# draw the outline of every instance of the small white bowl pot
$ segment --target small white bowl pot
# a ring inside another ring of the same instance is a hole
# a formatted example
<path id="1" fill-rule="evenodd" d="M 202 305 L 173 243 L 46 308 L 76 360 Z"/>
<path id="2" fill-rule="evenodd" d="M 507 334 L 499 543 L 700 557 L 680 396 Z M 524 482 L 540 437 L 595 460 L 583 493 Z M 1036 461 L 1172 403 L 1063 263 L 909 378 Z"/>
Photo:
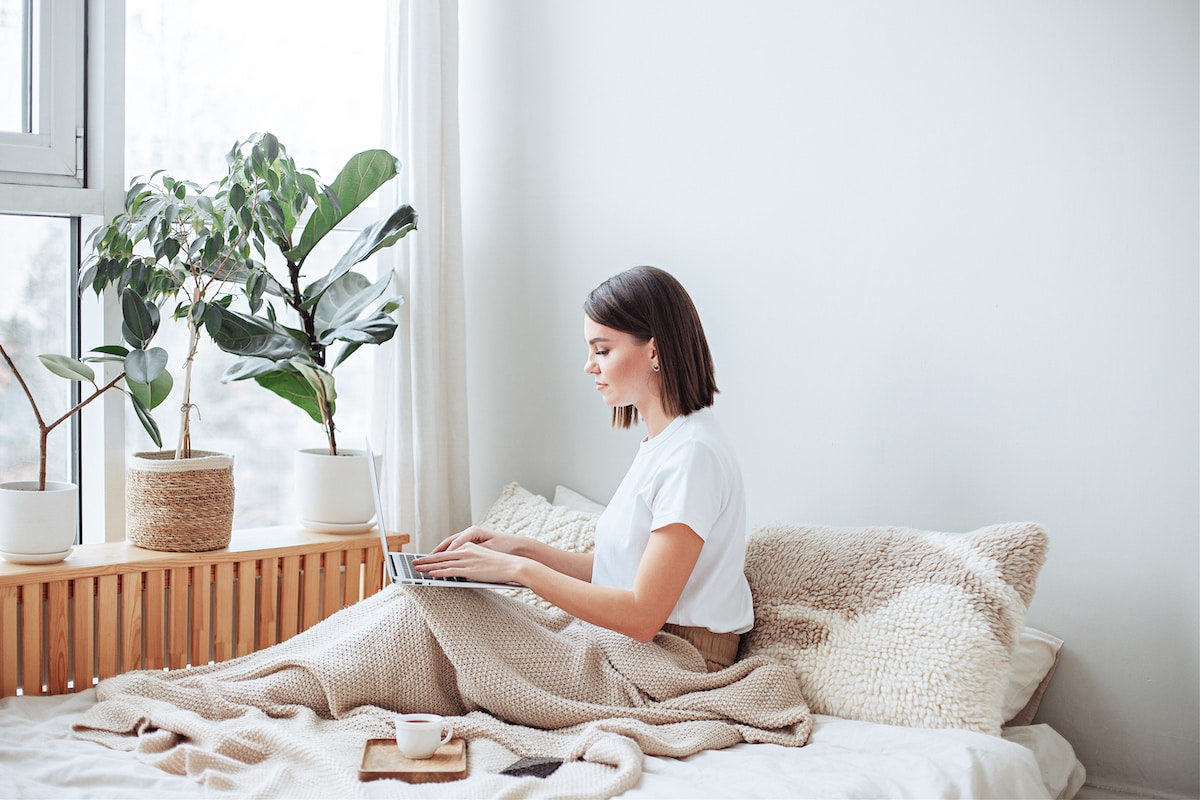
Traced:
<path id="1" fill-rule="evenodd" d="M 69 555 L 75 543 L 78 529 L 79 499 L 77 486 L 71 483 L 47 481 L 45 491 L 39 491 L 37 481 L 13 481 L 0 483 L 0 557 L 13 563 L 40 564 L 60 562 Z"/>

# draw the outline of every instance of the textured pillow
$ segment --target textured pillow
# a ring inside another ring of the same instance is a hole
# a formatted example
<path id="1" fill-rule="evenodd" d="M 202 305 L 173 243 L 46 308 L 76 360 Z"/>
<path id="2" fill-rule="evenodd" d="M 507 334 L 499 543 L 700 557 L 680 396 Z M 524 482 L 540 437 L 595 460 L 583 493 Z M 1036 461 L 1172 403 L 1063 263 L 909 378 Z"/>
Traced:
<path id="1" fill-rule="evenodd" d="M 593 552 L 596 519 L 598 515 L 552 504 L 543 497 L 529 492 L 516 483 L 511 483 L 502 490 L 501 495 L 478 523 L 479 527 L 534 538 L 569 552 Z M 513 597 L 548 610 L 557 608 L 528 589 L 504 590 Z"/>
<path id="2" fill-rule="evenodd" d="M 557 485 L 552 501 L 554 505 L 567 507 L 574 510 L 584 511 L 592 514 L 599 515 L 605 510 L 605 506 L 563 485 Z"/>
<path id="3" fill-rule="evenodd" d="M 1056 667 L 1059 655 L 1064 642 L 1056 636 L 1031 627 L 1024 627 L 1010 658 L 1011 669 L 1004 695 L 1002 714 L 1007 726 L 1030 725 Z"/>
<path id="4" fill-rule="evenodd" d="M 891 725 L 966 729 L 999 735 L 1003 721 L 1002 704 L 1011 653 L 1020 632 L 1047 549 L 1047 536 L 1039 526 L 1025 523 L 987 527 L 968 534 L 948 534 L 900 528 L 840 528 L 775 525 L 757 529 L 748 540 L 746 572 L 754 597 L 755 627 L 742 640 L 740 656 L 762 655 L 794 666 L 807 701 L 813 712 Z"/>

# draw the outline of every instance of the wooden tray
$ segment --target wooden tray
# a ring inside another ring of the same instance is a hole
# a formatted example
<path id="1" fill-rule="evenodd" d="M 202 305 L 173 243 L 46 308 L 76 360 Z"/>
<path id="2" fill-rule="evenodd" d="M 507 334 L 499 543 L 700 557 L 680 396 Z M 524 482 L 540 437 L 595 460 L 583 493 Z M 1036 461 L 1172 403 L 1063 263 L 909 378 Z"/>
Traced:
<path id="1" fill-rule="evenodd" d="M 428 759 L 409 759 L 401 754 L 393 738 L 374 738 L 366 742 L 359 772 L 360 781 L 384 778 L 400 779 L 410 783 L 442 782 L 463 779 L 466 775 L 466 742 L 460 738 L 452 738 L 450 742 L 442 746 Z"/>

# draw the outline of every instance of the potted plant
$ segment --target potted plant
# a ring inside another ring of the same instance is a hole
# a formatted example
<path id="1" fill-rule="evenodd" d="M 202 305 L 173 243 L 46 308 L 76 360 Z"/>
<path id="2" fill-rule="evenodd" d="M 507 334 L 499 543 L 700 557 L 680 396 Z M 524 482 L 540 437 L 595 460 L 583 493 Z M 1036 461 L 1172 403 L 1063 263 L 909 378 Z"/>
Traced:
<path id="1" fill-rule="evenodd" d="M 217 309 L 234 301 L 234 291 L 251 273 L 247 266 L 250 256 L 248 231 L 241 223 L 237 188 L 231 193 L 226 178 L 204 187 L 193 182 L 175 179 L 161 170 L 146 178 L 134 178 L 125 196 L 125 210 L 93 233 L 88 241 L 92 251 L 84 265 L 80 286 L 91 286 L 98 294 L 111 285 L 121 287 L 124 295 L 134 294 L 158 319 L 160 305 L 174 301 L 171 317 L 186 323 L 187 347 L 184 359 L 179 434 L 174 449 L 134 453 L 127 473 L 126 506 L 127 539 L 149 549 L 190 552 L 225 548 L 231 538 L 234 503 L 233 460 L 232 455 L 192 449 L 191 430 L 193 368 L 203 329 L 211 331 L 221 318 Z"/>
<path id="2" fill-rule="evenodd" d="M 230 202 L 238 208 L 239 220 L 263 260 L 249 260 L 246 287 L 252 313 L 240 313 L 222 304 L 212 314 L 220 319 L 209 329 L 219 347 L 240 357 L 222 376 L 227 381 L 251 379 L 305 411 L 323 429 L 326 447 L 298 451 L 296 467 L 298 513 L 303 524 L 313 529 L 333 531 L 361 530 L 370 523 L 375 511 L 367 484 L 366 452 L 338 446 L 335 417 L 338 396 L 333 370 L 365 344 L 380 345 L 393 337 L 398 326 L 391 314 L 404 300 L 388 292 L 393 277 L 390 271 L 373 282 L 352 268 L 416 228 L 416 212 L 404 204 L 366 227 L 326 273 L 314 277 L 309 258 L 329 233 L 378 189 L 396 176 L 401 165 L 385 150 L 370 150 L 351 156 L 331 185 L 322 185 L 315 170 L 300 168 L 273 134 L 263 132 L 235 144 L 228 155 Z M 269 245 L 280 257 L 273 270 L 264 260 Z"/>
<path id="3" fill-rule="evenodd" d="M 90 351 L 95 354 L 81 360 L 62 355 L 44 354 L 38 358 L 50 372 L 65 379 L 91 384 L 92 392 L 56 419 L 47 422 L 27 383 L 9 353 L 0 344 L 0 355 L 22 390 L 32 410 L 39 433 L 39 470 L 37 481 L 13 481 L 0 483 L 0 557 L 15 563 L 38 564 L 60 562 L 70 553 L 77 537 L 79 511 L 78 488 L 73 482 L 47 480 L 48 440 L 50 433 L 108 390 L 117 390 L 127 394 L 145 430 L 157 446 L 161 446 L 160 432 L 150 412 L 170 392 L 171 375 L 165 371 L 168 355 L 162 348 L 148 346 L 158 327 L 157 309 L 144 303 L 134 292 L 122 292 L 123 331 L 130 348 L 120 345 L 101 346 Z M 85 362 L 101 362 L 114 361 L 122 366 L 116 377 L 100 386 L 95 370 Z"/>

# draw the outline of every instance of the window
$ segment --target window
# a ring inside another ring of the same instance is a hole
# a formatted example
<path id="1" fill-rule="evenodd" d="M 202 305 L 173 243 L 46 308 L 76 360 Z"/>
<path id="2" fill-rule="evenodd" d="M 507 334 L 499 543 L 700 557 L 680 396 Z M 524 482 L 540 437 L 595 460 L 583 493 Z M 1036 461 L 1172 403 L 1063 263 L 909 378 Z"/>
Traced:
<path id="1" fill-rule="evenodd" d="M 225 156 L 231 145 L 255 132 L 272 131 L 300 166 L 315 168 L 328 184 L 351 155 L 380 145 L 386 3 L 382 0 L 355 3 L 354 14 L 331 14 L 323 4 L 290 4 L 282 15 L 277 4 L 222 0 L 163 3 L 159 0 L 126 0 L 125 180 L 164 167 L 172 177 L 208 184 L 226 173 Z M 191 446 L 234 455 L 236 491 L 235 528 L 294 523 L 292 463 L 296 449 L 324 445 L 322 429 L 297 408 L 249 380 L 222 384 L 221 375 L 234 359 L 203 338 L 193 369 Z M 361 447 L 371 396 L 369 347 L 336 369 L 340 445 Z M 155 344 L 167 349 L 177 387 L 155 414 L 166 447 L 174 448 L 179 431 L 178 409 L 186 329 L 165 315 Z M 358 230 L 332 234 L 308 260 L 309 268 L 323 271 L 343 252 Z M 142 427 L 129 417 L 125 425 L 129 453 L 153 448 Z M 359 208 L 366 223 L 378 217 L 379 209 Z M 248 31 L 269 31 L 271 35 L 252 35 Z"/>
<path id="2" fill-rule="evenodd" d="M 84 97 L 83 68 L 83 40 L 84 5 L 82 0 L 0 0 L 0 74 L 7 76 L 0 94 L 0 181 L 48 186 L 78 187 L 83 185 L 82 142 Z"/>
<path id="3" fill-rule="evenodd" d="M 259 130 L 275 133 L 301 165 L 315 168 L 328 183 L 353 153 L 380 145 L 386 0 L 362 0 L 351 14 L 330 14 L 323 5 L 249 3 L 244 0 L 111 0 L 0 0 L 0 237 L 7 255 L 0 267 L 10 288 L 0 298 L 0 342 L 18 344 L 24 374 L 37 380 L 36 397 L 48 407 L 66 409 L 70 384 L 49 374 L 35 359 L 40 352 L 68 353 L 118 339 L 120 322 L 115 300 L 75 295 L 71 287 L 81 257 L 80 244 L 95 226 L 119 212 L 130 177 L 164 168 L 177 177 L 204 182 L 220 177 L 229 145 Z M 235 455 L 236 527 L 291 523 L 292 463 L 294 450 L 322 443 L 321 428 L 288 403 L 252 383 L 220 384 L 228 358 L 204 341 L 194 381 L 193 445 Z M 55 430 L 49 446 L 55 476 L 80 475 L 84 541 L 123 540 L 123 453 L 153 448 L 140 425 L 126 419 L 129 404 L 113 393 L 88 408 L 75 431 Z M 0 476 L 26 473 L 36 460 L 37 441 L 31 413 L 5 369 L 0 369 Z M 369 355 L 360 354 L 338 368 L 339 422 L 345 444 L 364 434 L 371 395 Z M 166 318 L 156 343 L 168 348 L 175 372 L 181 367 L 183 327 Z M 166 446 L 173 447 L 178 425 L 174 395 L 155 411 Z M 357 216 L 370 223 L 379 211 L 362 207 Z M 338 251 L 332 239 L 321 247 Z M 124 72 L 125 86 L 113 85 Z"/>
<path id="4" fill-rule="evenodd" d="M 0 0 L 0 155 L 0 236 L 5 256 L 0 266 L 7 288 L 0 296 L 0 341 L 17 364 L 47 423 L 52 422 L 72 406 L 79 387 L 50 374 L 36 358 L 43 353 L 77 354 L 82 316 L 73 286 L 81 220 L 100 209 L 98 192 L 86 190 L 77 133 L 82 130 L 84 102 L 83 34 L 85 3 L 81 0 Z M 38 428 L 25 394 L 7 367 L 0 367 L 0 480 L 34 480 L 39 472 Z M 47 448 L 47 478 L 80 482 L 81 438 L 78 416 L 51 432 Z"/>
<path id="5" fill-rule="evenodd" d="M 20 267 L 12 270 L 8 290 L 0 294 L 0 342 L 19 369 L 48 425 L 72 406 L 73 384 L 49 373 L 36 358 L 41 353 L 72 354 L 74 346 L 71 331 L 74 295 L 69 278 L 73 270 L 70 257 L 71 221 L 59 218 L 0 215 L 0 240 L 5 243 L 5 260 Z M 31 480 L 37 478 L 39 461 L 38 428 L 27 398 L 11 372 L 5 367 L 0 368 L 0 427 L 0 481 Z M 72 480 L 74 444 L 71 425 L 65 423 L 49 434 L 47 474 L 49 480 Z"/>

